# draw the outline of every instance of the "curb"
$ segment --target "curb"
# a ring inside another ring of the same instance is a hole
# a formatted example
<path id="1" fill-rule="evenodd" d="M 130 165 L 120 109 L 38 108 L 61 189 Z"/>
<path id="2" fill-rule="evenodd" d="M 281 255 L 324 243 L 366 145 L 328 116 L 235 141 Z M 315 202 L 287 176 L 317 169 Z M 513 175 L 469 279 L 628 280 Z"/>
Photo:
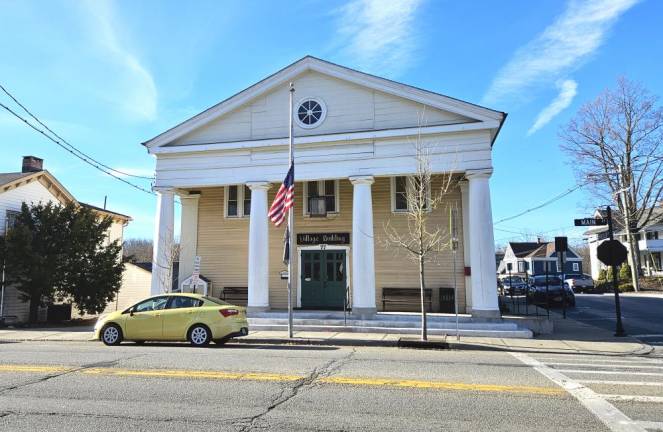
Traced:
<path id="1" fill-rule="evenodd" d="M 342 346 L 365 347 L 388 347 L 443 350 L 464 350 L 531 353 L 552 354 L 573 354 L 605 356 L 645 356 L 654 351 L 654 347 L 640 342 L 640 348 L 627 352 L 594 351 L 580 350 L 566 350 L 523 348 L 517 348 L 506 346 L 487 345 L 450 341 L 430 340 L 425 342 L 414 338 L 402 338 L 395 340 L 337 339 L 299 338 L 234 338 L 228 345 L 275 345 Z M 9 338 L 1 338 L 0 343 L 33 342 L 98 342 L 98 339 L 59 339 L 47 338 L 43 339 Z"/>

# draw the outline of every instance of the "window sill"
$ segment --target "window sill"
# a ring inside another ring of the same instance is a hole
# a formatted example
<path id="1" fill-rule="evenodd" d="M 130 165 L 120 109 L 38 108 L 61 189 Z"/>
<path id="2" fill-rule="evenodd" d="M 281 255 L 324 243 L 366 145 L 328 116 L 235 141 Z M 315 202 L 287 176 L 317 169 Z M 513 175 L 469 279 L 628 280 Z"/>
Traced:
<path id="1" fill-rule="evenodd" d="M 312 216 L 308 213 L 304 214 L 304 218 L 317 219 L 333 219 L 339 216 L 341 212 L 328 212 L 325 217 L 321 216 Z"/>

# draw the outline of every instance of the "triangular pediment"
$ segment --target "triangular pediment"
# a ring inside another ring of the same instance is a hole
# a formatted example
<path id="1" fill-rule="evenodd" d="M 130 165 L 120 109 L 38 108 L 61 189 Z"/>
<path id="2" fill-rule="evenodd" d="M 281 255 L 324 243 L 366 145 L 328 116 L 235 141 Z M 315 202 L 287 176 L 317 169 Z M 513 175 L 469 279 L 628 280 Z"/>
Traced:
<path id="1" fill-rule="evenodd" d="M 320 101 L 326 114 L 316 127 L 306 127 L 294 122 L 295 136 L 326 135 L 370 131 L 378 131 L 486 122 L 486 129 L 494 129 L 495 134 L 504 117 L 503 113 L 356 71 L 311 57 L 306 57 L 273 75 L 145 143 L 148 148 L 168 146 L 249 141 L 288 137 L 289 129 L 289 83 L 293 82 L 295 89 L 294 105 L 296 111 L 301 101 L 312 99 Z"/>

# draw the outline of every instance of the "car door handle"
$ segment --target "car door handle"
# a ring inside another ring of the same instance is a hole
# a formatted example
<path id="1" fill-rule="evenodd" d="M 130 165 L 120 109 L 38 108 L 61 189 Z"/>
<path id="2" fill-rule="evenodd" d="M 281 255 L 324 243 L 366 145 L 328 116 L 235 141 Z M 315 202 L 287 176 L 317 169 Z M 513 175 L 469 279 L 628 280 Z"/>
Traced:
<path id="1" fill-rule="evenodd" d="M 161 313 L 156 313 L 155 316 L 157 317 L 161 316 Z"/>

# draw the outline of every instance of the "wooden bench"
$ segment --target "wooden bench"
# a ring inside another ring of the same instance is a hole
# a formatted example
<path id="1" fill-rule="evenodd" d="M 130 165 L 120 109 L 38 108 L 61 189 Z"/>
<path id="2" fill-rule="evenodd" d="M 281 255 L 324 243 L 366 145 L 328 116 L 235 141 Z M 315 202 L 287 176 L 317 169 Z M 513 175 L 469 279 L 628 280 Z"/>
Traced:
<path id="1" fill-rule="evenodd" d="M 230 303 L 241 302 L 246 305 L 248 301 L 248 287 L 224 287 L 221 296 L 222 300 Z M 237 305 L 241 306 L 242 304 Z"/>
<path id="2" fill-rule="evenodd" d="M 383 311 L 387 311 L 387 305 L 395 305 L 408 306 L 416 310 L 421 310 L 421 292 L 420 288 L 392 288 L 386 287 L 382 289 L 382 301 Z M 427 312 L 430 312 L 432 308 L 432 289 L 428 288 L 424 290 L 424 302 Z"/>

